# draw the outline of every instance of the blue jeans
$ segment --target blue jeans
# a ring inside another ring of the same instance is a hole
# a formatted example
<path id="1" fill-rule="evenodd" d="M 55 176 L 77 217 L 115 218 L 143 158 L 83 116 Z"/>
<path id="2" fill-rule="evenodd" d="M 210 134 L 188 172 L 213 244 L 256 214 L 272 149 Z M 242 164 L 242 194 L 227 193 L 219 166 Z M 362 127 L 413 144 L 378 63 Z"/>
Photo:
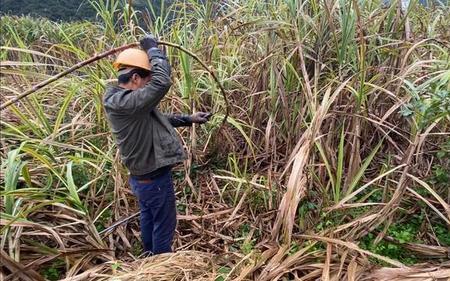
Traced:
<path id="1" fill-rule="evenodd" d="M 176 226 L 176 206 L 171 169 L 151 180 L 138 180 L 132 176 L 130 178 L 130 184 L 134 194 L 138 199 L 140 211 L 141 235 L 145 254 L 157 254 L 171 252 L 171 248 Z"/>

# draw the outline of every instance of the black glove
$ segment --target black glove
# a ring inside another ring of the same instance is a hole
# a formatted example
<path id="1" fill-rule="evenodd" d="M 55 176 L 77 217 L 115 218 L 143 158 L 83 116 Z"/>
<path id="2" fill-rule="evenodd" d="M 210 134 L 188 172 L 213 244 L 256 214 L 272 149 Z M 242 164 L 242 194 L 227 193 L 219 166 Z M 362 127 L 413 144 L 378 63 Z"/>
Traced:
<path id="1" fill-rule="evenodd" d="M 140 43 L 141 47 L 145 50 L 150 60 L 154 58 L 166 59 L 166 57 L 158 47 L 157 38 L 152 34 L 150 33 L 146 35 L 140 40 Z"/>
<path id="2" fill-rule="evenodd" d="M 154 48 L 157 48 L 158 44 L 158 39 L 151 33 L 149 33 L 143 37 L 140 41 L 140 44 L 143 50 L 144 49 L 147 53 L 150 49 Z"/>
<path id="3" fill-rule="evenodd" d="M 212 115 L 211 113 L 207 112 L 198 112 L 194 114 L 193 114 L 190 116 L 191 120 L 192 123 L 196 123 L 201 124 L 206 123 Z"/>

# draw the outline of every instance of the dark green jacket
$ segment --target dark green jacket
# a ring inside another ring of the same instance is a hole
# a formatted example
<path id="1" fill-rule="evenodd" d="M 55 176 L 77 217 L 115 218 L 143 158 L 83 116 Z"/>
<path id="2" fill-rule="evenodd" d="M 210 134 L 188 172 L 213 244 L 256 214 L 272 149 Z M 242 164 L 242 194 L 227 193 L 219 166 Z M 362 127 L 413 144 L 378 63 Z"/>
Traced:
<path id="1" fill-rule="evenodd" d="M 150 173 L 160 168 L 180 162 L 185 158 L 184 150 L 179 139 L 174 127 L 192 125 L 189 116 L 175 115 L 164 115 L 156 108 L 171 86 L 170 74 L 171 70 L 167 59 L 162 55 L 151 60 L 152 68 L 151 81 L 143 88 L 136 90 L 128 90 L 115 85 L 108 86 L 103 101 L 104 106 L 110 126 L 121 155 L 121 159 L 132 175 L 138 176 Z"/>

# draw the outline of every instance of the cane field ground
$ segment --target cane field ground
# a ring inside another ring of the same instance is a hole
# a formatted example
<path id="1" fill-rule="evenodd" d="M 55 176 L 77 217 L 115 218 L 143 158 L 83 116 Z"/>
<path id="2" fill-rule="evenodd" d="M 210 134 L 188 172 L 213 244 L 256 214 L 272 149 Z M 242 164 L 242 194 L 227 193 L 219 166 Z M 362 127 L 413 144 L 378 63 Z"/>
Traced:
<path id="1" fill-rule="evenodd" d="M 143 9 L 135 9 L 131 1 L 89 1 L 96 13 L 95 20 L 55 21 L 39 17 L 2 15 L 0 24 L 1 100 L 3 104 L 41 82 L 97 54 L 137 41 L 146 30 L 157 34 L 160 40 L 182 46 L 191 53 L 166 45 L 166 51 L 173 68 L 173 87 L 160 105 L 162 111 L 192 113 L 198 111 L 209 111 L 215 113 L 208 124 L 178 130 L 189 158 L 174 171 L 177 198 L 178 224 L 174 245 L 175 253 L 146 258 L 141 257 L 140 229 L 137 217 L 128 218 L 139 210 L 128 184 L 126 168 L 122 164 L 102 107 L 102 98 L 107 84 L 115 80 L 116 74 L 112 67 L 113 55 L 86 65 L 1 110 L 0 280 L 322 280 L 326 281 L 355 280 L 450 280 L 450 8 L 441 6 L 424 7 L 414 0 L 406 11 L 401 10 L 399 0 L 387 6 L 376 0 L 289 0 L 171 1 L 156 8 L 149 0 Z M 224 91 L 211 74 L 215 74 Z"/>

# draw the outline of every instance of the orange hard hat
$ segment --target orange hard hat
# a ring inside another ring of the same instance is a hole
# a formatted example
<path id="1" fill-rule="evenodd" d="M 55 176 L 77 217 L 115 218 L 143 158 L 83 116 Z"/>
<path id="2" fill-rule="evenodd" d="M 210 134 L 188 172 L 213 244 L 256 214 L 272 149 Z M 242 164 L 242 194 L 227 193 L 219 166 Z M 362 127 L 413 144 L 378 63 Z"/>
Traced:
<path id="1" fill-rule="evenodd" d="M 150 71 L 151 69 L 148 56 L 147 56 L 146 52 L 140 49 L 129 48 L 121 52 L 117 57 L 114 63 L 113 62 L 113 67 L 117 70 L 118 70 L 123 67 L 136 67 L 148 70 Z"/>

